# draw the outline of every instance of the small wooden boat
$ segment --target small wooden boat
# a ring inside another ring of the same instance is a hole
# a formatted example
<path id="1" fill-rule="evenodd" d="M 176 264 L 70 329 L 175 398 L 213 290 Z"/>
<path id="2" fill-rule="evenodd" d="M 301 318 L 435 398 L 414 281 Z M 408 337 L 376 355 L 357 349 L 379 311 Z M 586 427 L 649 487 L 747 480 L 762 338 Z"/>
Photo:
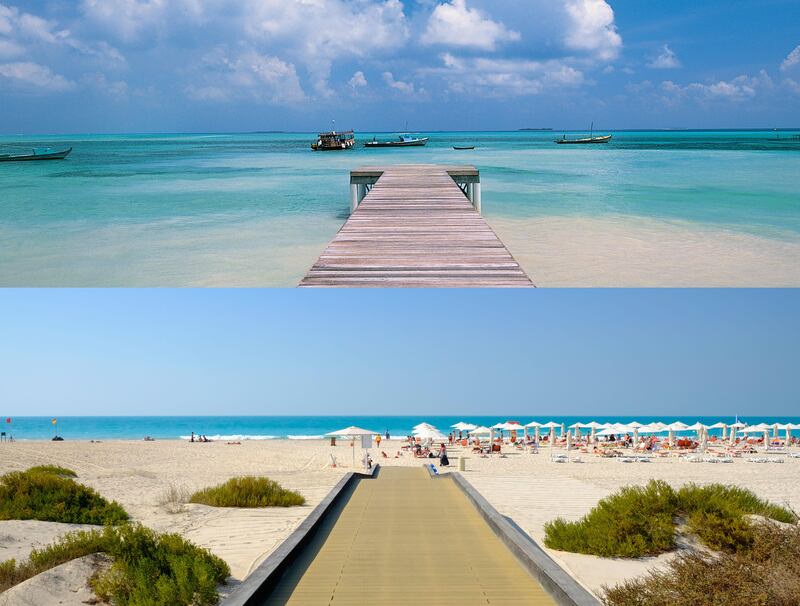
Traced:
<path id="1" fill-rule="evenodd" d="M 415 137 L 409 134 L 405 133 L 399 135 L 397 139 L 386 141 L 379 141 L 375 138 L 371 141 L 365 143 L 365 147 L 370 148 L 401 147 L 407 147 L 422 146 L 426 145 L 429 140 L 429 137 Z"/>
<path id="2" fill-rule="evenodd" d="M 600 136 L 577 139 L 566 139 L 566 135 L 561 139 L 554 140 L 556 144 L 597 144 L 608 143 L 611 139 L 613 135 Z"/>
<path id="3" fill-rule="evenodd" d="M 355 139 L 353 131 L 338 132 L 334 131 L 319 134 L 316 142 L 311 145 L 311 149 L 315 151 L 338 151 L 347 150 L 353 148 L 355 144 Z"/>
<path id="4" fill-rule="evenodd" d="M 32 161 L 47 160 L 58 160 L 65 159 L 71 152 L 73 148 L 71 147 L 65 150 L 54 151 L 51 149 L 35 149 L 29 154 L 0 154 L 0 162 Z"/>
<path id="5" fill-rule="evenodd" d="M 565 134 L 561 139 L 554 140 L 556 144 L 601 144 L 608 143 L 611 139 L 613 135 L 597 136 L 593 136 L 593 121 L 590 127 L 590 136 L 588 137 L 576 139 L 567 139 Z"/>
<path id="6" fill-rule="evenodd" d="M 456 150 L 474 150 L 475 148 L 475 146 L 453 146 L 453 149 Z"/>

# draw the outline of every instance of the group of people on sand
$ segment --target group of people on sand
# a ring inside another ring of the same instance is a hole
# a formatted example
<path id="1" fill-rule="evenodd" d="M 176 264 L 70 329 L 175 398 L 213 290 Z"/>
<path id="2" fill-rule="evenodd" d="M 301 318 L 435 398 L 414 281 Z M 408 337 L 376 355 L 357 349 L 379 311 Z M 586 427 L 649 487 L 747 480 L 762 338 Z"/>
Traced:
<path id="1" fill-rule="evenodd" d="M 419 443 L 412 445 L 412 452 L 414 457 L 419 458 L 438 458 L 440 462 L 440 466 L 449 466 L 449 459 L 447 453 L 447 448 L 445 444 L 441 443 L 437 453 L 434 448 L 424 447 Z"/>
<path id="2" fill-rule="evenodd" d="M 202 442 L 204 443 L 211 442 L 214 441 L 208 438 L 204 435 L 198 434 L 196 436 L 195 432 L 191 432 L 190 441 L 191 442 Z"/>

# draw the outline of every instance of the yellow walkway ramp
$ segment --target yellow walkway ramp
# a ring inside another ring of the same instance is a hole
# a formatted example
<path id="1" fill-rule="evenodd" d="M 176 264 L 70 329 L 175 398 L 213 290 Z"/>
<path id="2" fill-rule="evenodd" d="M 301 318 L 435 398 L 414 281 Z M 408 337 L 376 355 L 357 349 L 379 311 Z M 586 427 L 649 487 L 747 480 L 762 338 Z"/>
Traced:
<path id="1" fill-rule="evenodd" d="M 431 479 L 423 468 L 381 468 L 377 479 L 360 481 L 323 522 L 319 532 L 279 582 L 266 604 L 321 605 L 397 605 L 422 604 L 429 606 L 495 604 L 555 605 L 552 599 L 495 535 L 466 497 L 452 481 Z"/>

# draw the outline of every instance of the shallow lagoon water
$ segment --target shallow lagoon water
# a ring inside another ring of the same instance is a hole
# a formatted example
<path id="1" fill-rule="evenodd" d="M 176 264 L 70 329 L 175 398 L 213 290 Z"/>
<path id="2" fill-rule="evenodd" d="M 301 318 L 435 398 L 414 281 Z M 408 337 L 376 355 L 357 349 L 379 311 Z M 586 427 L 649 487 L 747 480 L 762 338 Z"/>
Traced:
<path id="1" fill-rule="evenodd" d="M 0 285 L 102 286 L 195 285 L 294 286 L 348 216 L 348 171 L 364 164 L 418 163 L 474 164 L 482 171 L 484 214 L 539 285 L 577 286 L 696 285 L 800 285 L 800 194 L 796 188 L 800 165 L 800 142 L 777 141 L 771 132 L 620 132 L 608 146 L 555 146 L 556 132 L 517 132 L 509 133 L 433 133 L 428 147 L 399 150 L 356 150 L 340 153 L 313 153 L 308 149 L 313 134 L 121 135 L 38 138 L 2 137 L 0 149 L 12 151 L 38 146 L 74 146 L 73 156 L 62 162 L 0 164 Z M 631 264 L 644 241 L 655 258 L 677 258 L 673 273 L 649 265 L 647 255 Z M 454 151 L 452 145 L 477 145 L 474 151 Z M 576 239 L 563 248 L 558 244 L 574 233 Z M 358 134 L 360 142 L 374 135 Z"/>

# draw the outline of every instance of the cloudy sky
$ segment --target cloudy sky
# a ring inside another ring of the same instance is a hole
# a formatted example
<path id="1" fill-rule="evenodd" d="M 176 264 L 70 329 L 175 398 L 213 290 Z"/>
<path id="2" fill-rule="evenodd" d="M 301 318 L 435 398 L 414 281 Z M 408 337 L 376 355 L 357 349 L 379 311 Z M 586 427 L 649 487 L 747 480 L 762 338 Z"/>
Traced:
<path id="1" fill-rule="evenodd" d="M 605 128 L 797 126 L 800 97 L 800 2 L 793 0 L 485 0 L 0 0 L 0 133 L 63 132 L 310 130 L 326 127 L 332 118 L 361 130 L 401 128 L 406 121 L 415 129 L 512 129 L 529 126 L 582 129 L 591 120 Z"/>

